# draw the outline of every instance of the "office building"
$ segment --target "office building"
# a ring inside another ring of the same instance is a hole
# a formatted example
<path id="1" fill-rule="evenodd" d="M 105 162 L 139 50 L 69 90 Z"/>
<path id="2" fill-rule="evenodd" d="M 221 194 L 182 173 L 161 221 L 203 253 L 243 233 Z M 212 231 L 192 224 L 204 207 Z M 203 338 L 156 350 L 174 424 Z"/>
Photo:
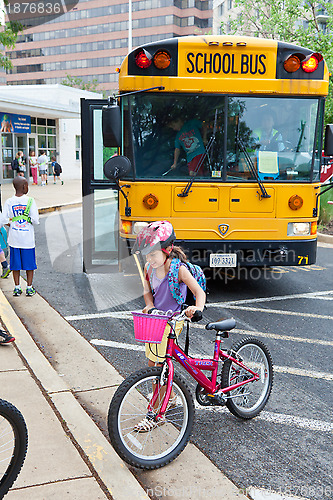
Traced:
<path id="1" fill-rule="evenodd" d="M 67 75 L 81 79 L 85 82 L 98 81 L 98 91 L 116 89 L 118 77 L 116 70 L 127 53 L 129 44 L 129 0 L 80 0 L 72 10 L 48 21 L 25 30 L 18 38 L 15 49 L 7 52 L 13 63 L 13 69 L 7 73 L 7 85 L 30 85 L 63 83 Z M 132 4 L 132 48 L 152 41 L 191 34 L 207 33 L 211 30 L 212 20 L 211 0 L 133 0 Z"/>

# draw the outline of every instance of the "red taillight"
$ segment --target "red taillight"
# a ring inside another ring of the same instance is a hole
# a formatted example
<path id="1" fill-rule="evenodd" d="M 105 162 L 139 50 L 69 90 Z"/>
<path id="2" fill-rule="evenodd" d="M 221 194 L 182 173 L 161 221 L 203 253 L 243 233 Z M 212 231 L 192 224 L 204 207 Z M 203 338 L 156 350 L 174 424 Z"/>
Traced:
<path id="1" fill-rule="evenodd" d="M 310 73 L 314 72 L 318 67 L 319 62 L 323 59 L 322 55 L 318 53 L 313 53 L 302 62 L 302 68 L 305 72 Z"/>
<path id="2" fill-rule="evenodd" d="M 318 53 L 313 53 L 306 57 L 299 53 L 290 55 L 284 62 L 283 65 L 285 70 L 290 73 L 296 72 L 300 67 L 307 73 L 312 73 L 318 68 L 319 62 L 323 60 L 323 56 Z"/>
<path id="3" fill-rule="evenodd" d="M 151 64 L 152 60 L 152 57 L 147 52 L 142 50 L 135 56 L 135 60 L 136 64 L 139 68 L 144 69 L 148 68 Z"/>

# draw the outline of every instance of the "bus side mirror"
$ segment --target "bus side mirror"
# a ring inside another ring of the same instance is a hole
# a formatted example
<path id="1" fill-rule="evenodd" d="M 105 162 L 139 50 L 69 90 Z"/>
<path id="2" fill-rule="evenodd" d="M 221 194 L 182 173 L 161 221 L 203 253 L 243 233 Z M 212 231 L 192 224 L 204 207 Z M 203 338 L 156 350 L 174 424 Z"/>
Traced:
<path id="1" fill-rule="evenodd" d="M 328 124 L 330 125 L 326 125 L 325 133 L 324 150 L 324 155 L 327 156 L 333 156 L 333 124 Z"/>
<path id="2" fill-rule="evenodd" d="M 104 170 L 104 175 L 109 179 L 114 181 L 117 188 L 122 195 L 125 199 L 125 216 L 127 217 L 131 216 L 131 208 L 129 204 L 128 196 L 119 184 L 119 180 L 129 174 L 132 170 L 132 166 L 130 161 L 127 157 L 119 155 L 115 155 L 105 162 L 103 170 Z M 122 186 L 125 187 L 131 187 L 129 186 Z"/>
<path id="3" fill-rule="evenodd" d="M 103 168 L 104 174 L 109 180 L 117 181 L 128 175 L 132 170 L 132 166 L 130 161 L 126 156 L 116 155 L 107 160 Z"/>
<path id="4" fill-rule="evenodd" d="M 103 143 L 104 147 L 121 147 L 121 118 L 120 107 L 116 104 L 108 104 L 107 106 L 103 106 L 102 111 L 102 123 Z"/>

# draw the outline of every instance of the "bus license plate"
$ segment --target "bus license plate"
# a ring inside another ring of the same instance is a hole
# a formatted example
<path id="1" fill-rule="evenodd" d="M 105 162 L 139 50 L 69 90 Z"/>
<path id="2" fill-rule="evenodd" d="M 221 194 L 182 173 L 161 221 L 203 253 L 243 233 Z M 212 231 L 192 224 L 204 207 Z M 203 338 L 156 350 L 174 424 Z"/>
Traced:
<path id="1" fill-rule="evenodd" d="M 229 254 L 210 254 L 210 267 L 236 267 L 237 263 L 237 254 L 233 253 Z"/>

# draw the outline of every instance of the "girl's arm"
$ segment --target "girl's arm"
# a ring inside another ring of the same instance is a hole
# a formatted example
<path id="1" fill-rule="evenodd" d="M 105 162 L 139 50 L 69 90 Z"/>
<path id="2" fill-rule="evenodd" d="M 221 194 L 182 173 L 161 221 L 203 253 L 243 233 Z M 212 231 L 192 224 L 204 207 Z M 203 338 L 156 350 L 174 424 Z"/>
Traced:
<path id="1" fill-rule="evenodd" d="M 186 315 L 191 318 L 192 318 L 196 310 L 203 311 L 206 300 L 206 294 L 195 279 L 190 272 L 186 267 L 187 266 L 182 265 L 179 269 L 179 281 L 185 283 L 191 291 L 196 298 L 196 302 L 195 306 L 189 306 L 186 310 Z"/>
<path id="2" fill-rule="evenodd" d="M 147 270 L 147 265 L 146 263 L 144 270 L 144 286 L 143 295 L 145 303 L 146 304 L 142 312 L 147 314 L 150 309 L 154 308 L 154 304 L 153 297 L 149 281 Z"/>

